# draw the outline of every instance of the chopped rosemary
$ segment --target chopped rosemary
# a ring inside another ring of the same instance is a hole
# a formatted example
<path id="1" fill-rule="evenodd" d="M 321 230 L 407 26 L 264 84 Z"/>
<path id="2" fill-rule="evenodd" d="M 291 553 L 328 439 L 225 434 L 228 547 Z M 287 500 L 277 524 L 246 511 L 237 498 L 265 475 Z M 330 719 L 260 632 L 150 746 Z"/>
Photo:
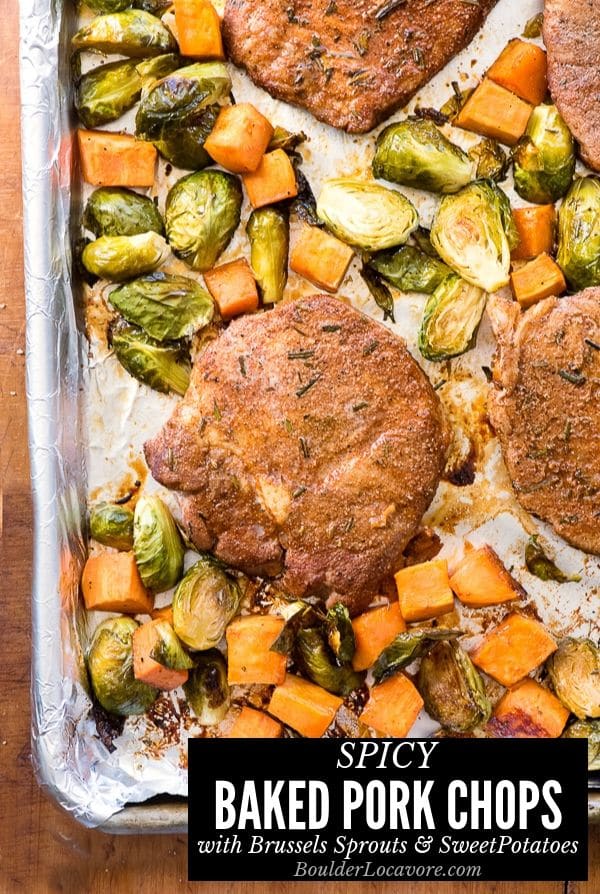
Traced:
<path id="1" fill-rule="evenodd" d="M 379 345 L 379 341 L 375 340 L 368 345 L 363 349 L 363 356 L 367 356 L 371 354 L 376 350 Z"/>
<path id="2" fill-rule="evenodd" d="M 309 359 L 314 356 L 315 352 L 314 350 L 302 350 L 296 351 L 288 352 L 287 356 L 289 360 L 305 360 Z"/>
<path id="3" fill-rule="evenodd" d="M 369 406 L 368 402 L 364 401 L 357 403 L 352 406 L 352 411 L 357 412 Z"/>
<path id="4" fill-rule="evenodd" d="M 302 436 L 299 439 L 300 448 L 303 455 L 306 459 L 310 458 L 310 451 L 307 439 Z"/>
<path id="5" fill-rule="evenodd" d="M 374 16 L 377 21 L 381 21 L 382 20 L 399 7 L 405 4 L 407 0 L 385 0 L 375 11 Z"/>
<path id="6" fill-rule="evenodd" d="M 242 354 L 238 358 L 239 365 L 242 376 L 246 377 L 247 373 L 246 369 L 245 358 Z"/>
<path id="7" fill-rule="evenodd" d="M 213 415 L 216 420 L 219 421 L 221 420 L 222 416 L 220 409 L 217 402 L 215 397 L 213 407 Z"/>
<path id="8" fill-rule="evenodd" d="M 417 66 L 422 69 L 424 66 L 424 55 L 422 50 L 418 47 L 413 47 L 412 52 L 413 60 Z M 463 0 L 464 3 L 467 0 Z"/>
<path id="9" fill-rule="evenodd" d="M 566 381 L 577 386 L 583 385 L 586 381 L 586 377 L 582 373 L 577 371 L 573 372 L 564 369 L 559 369 L 558 374 Z"/>
<path id="10" fill-rule="evenodd" d="M 571 422 L 569 419 L 566 423 L 563 436 L 564 441 L 567 442 L 569 441 L 572 433 L 572 427 Z"/>
<path id="11" fill-rule="evenodd" d="M 302 485 L 301 485 L 292 493 L 292 497 L 295 499 L 302 495 L 307 490 L 306 486 Z"/>
<path id="12" fill-rule="evenodd" d="M 321 327 L 322 331 L 329 332 L 335 332 L 340 331 L 342 327 L 340 325 L 336 324 L 326 324 Z"/>
<path id="13" fill-rule="evenodd" d="M 338 11 L 336 0 L 330 0 L 330 1 L 324 13 L 326 16 L 329 15 L 337 13 Z"/>
<path id="14" fill-rule="evenodd" d="M 293 429 L 293 425 L 289 419 L 285 418 L 283 422 L 284 427 L 288 433 L 292 433 Z"/>
<path id="15" fill-rule="evenodd" d="M 447 382 L 447 380 L 443 379 L 439 381 L 433 386 L 435 391 L 436 391 L 442 388 Z"/>
<path id="16" fill-rule="evenodd" d="M 348 517 L 345 521 L 342 527 L 343 532 L 346 533 L 350 532 L 354 526 L 355 521 L 353 517 Z"/>
<path id="17" fill-rule="evenodd" d="M 596 350 L 600 351 L 600 344 L 596 342 L 591 339 L 586 337 L 584 340 L 587 345 Z"/>
<path id="18" fill-rule="evenodd" d="M 321 374 L 319 374 L 310 380 L 304 385 L 296 391 L 296 395 L 298 398 L 302 397 L 318 382 L 321 377 Z"/>

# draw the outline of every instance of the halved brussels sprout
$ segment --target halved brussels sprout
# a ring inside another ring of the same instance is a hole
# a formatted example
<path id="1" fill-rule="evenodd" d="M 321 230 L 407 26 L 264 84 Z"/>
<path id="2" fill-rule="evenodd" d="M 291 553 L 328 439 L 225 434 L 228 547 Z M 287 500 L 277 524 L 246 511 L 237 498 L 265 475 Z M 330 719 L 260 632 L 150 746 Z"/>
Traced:
<path id="1" fill-rule="evenodd" d="M 106 236 L 131 236 L 154 231 L 160 235 L 164 235 L 164 224 L 159 211 L 152 199 L 125 188 L 115 187 L 101 187 L 94 191 L 87 202 L 83 216 L 83 225 L 97 237 Z"/>
<path id="2" fill-rule="evenodd" d="M 405 245 L 395 250 L 379 254 L 371 258 L 368 265 L 398 289 L 407 292 L 418 292 L 430 294 L 444 281 L 452 271 L 447 265 L 437 258 L 429 256 L 415 246 Z"/>
<path id="3" fill-rule="evenodd" d="M 129 60 L 109 63 L 98 67 L 88 72 L 81 77 L 75 87 L 74 103 L 81 121 L 88 128 L 94 128 L 117 119 L 136 104 L 140 97 L 142 88 L 142 80 L 136 69 L 135 61 Z"/>
<path id="4" fill-rule="evenodd" d="M 110 327 L 109 340 L 117 358 L 130 375 L 157 391 L 165 393 L 172 391 L 181 395 L 185 394 L 190 381 L 191 365 L 188 349 L 178 342 L 162 344 L 151 338 L 138 327 L 120 321 Z"/>
<path id="5" fill-rule="evenodd" d="M 157 272 L 134 280 L 118 288 L 110 293 L 109 300 L 127 321 L 141 327 L 152 337 L 160 341 L 167 340 L 174 340 L 190 336 L 210 322 L 214 312 L 214 306 L 212 298 L 196 281 L 188 277 Z"/>
<path id="6" fill-rule="evenodd" d="M 183 648 L 171 624 L 165 619 L 158 618 L 154 623 L 154 630 L 157 636 L 156 642 L 150 653 L 150 658 L 168 669 L 177 670 L 189 670 L 194 667 L 194 662 Z"/>
<path id="7" fill-rule="evenodd" d="M 339 665 L 350 663 L 355 653 L 355 640 L 354 631 L 348 610 L 344 604 L 337 602 L 328 610 L 325 623 L 328 644 Z"/>
<path id="8" fill-rule="evenodd" d="M 177 51 L 177 44 L 172 34 L 158 18 L 143 10 L 127 10 L 97 17 L 78 31 L 72 38 L 73 49 L 95 51 L 107 54 L 117 54 L 129 57 L 139 57 L 154 56 Z"/>
<path id="9" fill-rule="evenodd" d="M 543 204 L 553 203 L 567 192 L 572 182 L 575 169 L 575 143 L 568 128 L 554 105 L 540 105 L 533 109 L 524 135 L 513 150 L 514 176 L 514 184 L 516 192 L 526 201 Z"/>
<path id="10" fill-rule="evenodd" d="M 443 197 L 435 216 L 431 230 L 432 244 L 442 259 L 468 282 L 488 292 L 494 292 L 509 282 L 510 252 L 518 240 L 508 198 L 494 182 L 489 180 L 477 180 L 454 195 Z"/>
<path id="11" fill-rule="evenodd" d="M 195 270 L 204 271 L 211 269 L 232 238 L 240 220 L 242 200 L 242 190 L 238 179 L 231 174 L 212 169 L 194 173 L 181 178 L 172 188 L 167 197 L 165 219 L 167 237 L 174 253 Z"/>
<path id="12" fill-rule="evenodd" d="M 461 635 L 463 631 L 443 628 L 422 628 L 412 630 L 399 634 L 393 641 L 379 656 L 373 667 L 373 675 L 375 682 L 379 682 L 400 670 L 414 660 L 424 655 L 437 641 L 454 639 Z"/>
<path id="13" fill-rule="evenodd" d="M 169 257 L 169 248 L 163 237 L 154 231 L 128 236 L 102 236 L 87 245 L 82 252 L 82 262 L 86 269 L 97 276 L 111 281 L 120 282 L 155 270 Z"/>
<path id="14" fill-rule="evenodd" d="M 576 721 L 567 728 L 563 733 L 561 738 L 588 738 L 588 770 L 592 771 L 596 771 L 600 770 L 600 721 Z"/>
<path id="15" fill-rule="evenodd" d="M 435 290 L 426 303 L 418 340 L 419 348 L 423 356 L 430 361 L 442 361 L 459 355 L 467 351 L 473 342 L 485 308 L 487 295 L 482 289 L 467 282 L 456 274 L 450 274 Z"/>
<path id="16" fill-rule="evenodd" d="M 478 179 L 490 179 L 498 182 L 504 180 L 507 174 L 509 163 L 509 158 L 501 145 L 494 140 L 489 138 L 484 138 L 468 151 L 468 157 L 476 163 L 476 175 Z"/>
<path id="17" fill-rule="evenodd" d="M 476 177 L 476 165 L 461 148 L 450 142 L 432 122 L 426 119 L 408 119 L 390 125 L 381 132 L 376 141 L 376 151 L 372 166 L 374 177 L 380 178 L 438 193 L 455 193 Z"/>
<path id="18" fill-rule="evenodd" d="M 404 243 L 418 225 L 418 214 L 407 198 L 400 193 L 374 183 L 345 178 L 340 178 L 325 181 L 317 203 L 317 216 L 341 240 L 368 251 L 377 251 Z"/>
<path id="19" fill-rule="evenodd" d="M 600 178 L 589 176 L 575 180 L 559 210 L 558 242 L 557 261 L 564 273 L 571 288 L 577 290 L 591 286 L 600 285 Z"/>
<path id="20" fill-rule="evenodd" d="M 207 554 L 190 568 L 178 585 L 173 598 L 173 625 L 179 638 L 193 650 L 202 651 L 215 647 L 221 639 L 229 622 L 238 611 L 241 599 L 241 592 L 236 579 L 227 574 L 220 562 Z"/>
<path id="21" fill-rule="evenodd" d="M 251 266 L 258 284 L 263 303 L 272 304 L 281 300 L 287 281 L 289 241 L 289 220 L 287 210 L 274 207 L 263 207 L 252 212 L 246 227 L 251 249 Z"/>
<path id="22" fill-rule="evenodd" d="M 143 60 L 136 65 L 136 69 L 143 82 L 145 87 L 148 87 L 155 81 L 165 77 L 183 65 L 183 58 L 177 53 L 169 53 Z"/>
<path id="23" fill-rule="evenodd" d="M 187 170 L 201 170 L 214 162 L 204 148 L 205 142 L 213 128 L 221 107 L 215 104 L 206 108 L 202 114 L 198 124 L 181 128 L 169 128 L 164 131 L 161 139 L 155 140 L 154 144 L 162 156 L 174 166 Z"/>
<path id="24" fill-rule="evenodd" d="M 298 665 L 304 674 L 315 683 L 328 691 L 338 695 L 346 696 L 363 684 L 365 675 L 357 672 L 349 665 L 340 666 L 336 664 L 329 650 L 326 642 L 320 630 L 316 628 L 305 628 L 298 631 L 295 643 L 295 654 Z"/>
<path id="25" fill-rule="evenodd" d="M 556 694 L 566 707 L 580 719 L 600 717 L 600 648 L 588 639 L 565 638 L 560 644 L 558 650 L 551 655 L 546 666 Z"/>
<path id="26" fill-rule="evenodd" d="M 131 550 L 133 546 L 133 511 L 128 507 L 106 502 L 102 502 L 92 508 L 90 514 L 90 532 L 92 537 L 101 544 L 125 551 Z"/>
<path id="27" fill-rule="evenodd" d="M 132 643 L 133 635 L 139 624 L 132 618 L 123 616 L 106 620 L 97 627 L 92 640 L 87 660 L 89 674 L 92 690 L 97 700 L 104 709 L 110 713 L 125 716 L 144 713 L 153 703 L 158 695 L 158 689 L 134 678 Z"/>
<path id="28" fill-rule="evenodd" d="M 426 712 L 446 729 L 452 732 L 467 732 L 478 726 L 486 723 L 491 713 L 491 704 L 486 694 L 482 679 L 467 654 L 457 642 L 442 642 L 437 643 L 422 659 L 418 674 L 417 687 L 423 698 Z"/>
<path id="29" fill-rule="evenodd" d="M 134 540 L 133 547 L 137 566 L 144 585 L 154 592 L 162 592 L 174 586 L 180 579 L 183 573 L 184 549 L 182 540 L 171 513 L 163 501 L 155 495 L 144 495 L 138 499 L 134 513 Z"/>
<path id="30" fill-rule="evenodd" d="M 225 660 L 221 653 L 215 648 L 195 656 L 195 666 L 183 688 L 188 701 L 200 724 L 204 726 L 210 726 L 220 723 L 227 714 L 230 704 L 230 691 L 227 679 L 227 668 Z"/>

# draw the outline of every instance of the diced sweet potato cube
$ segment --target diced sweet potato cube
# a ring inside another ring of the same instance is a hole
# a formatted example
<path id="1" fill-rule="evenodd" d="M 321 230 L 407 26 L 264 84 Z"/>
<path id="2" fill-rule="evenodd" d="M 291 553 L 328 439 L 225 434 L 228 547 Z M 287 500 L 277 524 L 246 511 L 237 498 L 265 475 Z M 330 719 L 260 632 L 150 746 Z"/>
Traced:
<path id="1" fill-rule="evenodd" d="M 89 557 L 83 571 L 81 583 L 85 605 L 88 610 L 119 612 L 127 614 L 149 614 L 153 607 L 153 598 L 143 585 L 135 560 L 133 552 L 106 553 Z"/>
<path id="2" fill-rule="evenodd" d="M 404 620 L 410 623 L 433 618 L 451 611 L 454 606 L 454 597 L 449 585 L 447 561 L 443 558 L 434 560 L 403 568 L 395 574 L 395 578 L 401 614 Z"/>
<path id="3" fill-rule="evenodd" d="M 480 548 L 468 550 L 450 577 L 449 582 L 452 589 L 458 598 L 463 604 L 473 607 L 499 604 L 517 599 L 524 595 L 522 587 L 514 580 L 492 548 L 487 545 Z"/>
<path id="4" fill-rule="evenodd" d="M 545 51 L 537 45 L 513 38 L 507 45 L 487 72 L 487 77 L 533 105 L 538 105 L 542 103 L 547 93 L 547 63 Z"/>
<path id="5" fill-rule="evenodd" d="M 236 618 L 227 628 L 226 633 L 228 652 L 228 683 L 233 684 L 282 684 L 286 674 L 286 656 L 270 650 L 285 624 L 282 618 L 271 615 L 249 615 Z"/>
<path id="6" fill-rule="evenodd" d="M 171 626 L 173 625 L 173 609 L 172 605 L 168 605 L 161 608 L 156 608 L 151 611 L 150 615 L 153 620 L 164 620 L 168 621 Z"/>
<path id="7" fill-rule="evenodd" d="M 398 601 L 366 612 L 352 619 L 356 647 L 352 662 L 353 668 L 358 671 L 367 669 L 374 663 L 381 653 L 395 638 L 398 634 L 406 631 L 406 625 L 400 611 L 400 607 Z"/>
<path id="8" fill-rule="evenodd" d="M 294 169 L 289 157 L 282 148 L 263 155 L 255 171 L 244 175 L 243 180 L 250 202 L 255 209 L 296 196 L 298 191 Z"/>
<path id="9" fill-rule="evenodd" d="M 256 283 L 251 269 L 247 261 L 242 258 L 222 265 L 204 273 L 204 277 L 207 288 L 217 304 L 222 317 L 226 320 L 244 313 L 250 313 L 256 310 L 259 304 L 259 298 Z"/>
<path id="10" fill-rule="evenodd" d="M 319 287 L 331 292 L 337 291 L 345 275 L 352 260 L 354 253 L 350 247 L 336 238 L 317 227 L 303 226 L 293 247 L 290 256 L 290 269 Z"/>
<path id="11" fill-rule="evenodd" d="M 496 737 L 535 738 L 543 737 L 556 738 L 561 735 L 569 716 L 569 710 L 547 689 L 532 679 L 526 679 L 505 693 L 496 706 L 487 727 L 488 731 Z"/>
<path id="12" fill-rule="evenodd" d="M 557 648 L 556 643 L 540 622 L 516 613 L 508 616 L 496 627 L 487 634 L 481 644 L 470 656 L 474 664 L 498 682 L 507 687 L 512 686 L 544 662 Z"/>
<path id="13" fill-rule="evenodd" d="M 454 122 L 456 126 L 490 137 L 508 145 L 514 145 L 525 132 L 532 109 L 532 106 L 492 80 L 485 77 L 460 111 Z"/>
<path id="14" fill-rule="evenodd" d="M 556 214 L 554 205 L 536 205 L 513 209 L 513 217 L 519 236 L 519 244 L 511 251 L 511 259 L 516 260 L 527 260 L 538 256 L 544 253 L 551 254 L 554 246 L 556 223 Z"/>
<path id="15" fill-rule="evenodd" d="M 401 738 L 407 736 L 424 704 L 423 700 L 413 683 L 401 672 L 372 687 L 369 700 L 360 717 L 362 722 L 384 736 Z"/>
<path id="16" fill-rule="evenodd" d="M 207 0 L 173 0 L 179 47 L 182 55 L 199 59 L 225 59 L 219 16 L 213 4 Z"/>
<path id="17" fill-rule="evenodd" d="M 283 728 L 281 724 L 263 712 L 244 706 L 235 721 L 229 733 L 229 738 L 277 738 L 281 736 Z"/>
<path id="18" fill-rule="evenodd" d="M 513 293 L 522 308 L 526 309 L 544 298 L 551 296 L 560 296 L 566 289 L 566 282 L 561 269 L 549 255 L 543 254 L 511 273 L 510 279 Z"/>
<path id="19" fill-rule="evenodd" d="M 246 173 L 256 171 L 266 151 L 273 133 L 273 128 L 269 121 L 250 103 L 240 103 L 222 108 L 213 129 L 205 142 L 204 147 L 211 157 L 226 169 L 235 173 Z"/>
<path id="20" fill-rule="evenodd" d="M 97 186 L 149 187 L 154 184 L 157 150 L 151 143 L 138 140 L 132 136 L 103 131 L 92 131 L 79 129 L 78 137 L 80 160 L 83 179 L 88 183 Z"/>
<path id="21" fill-rule="evenodd" d="M 133 666 L 135 678 L 157 688 L 165 690 L 172 690 L 184 684 L 188 678 L 188 671 L 168 668 L 153 659 L 151 653 L 160 640 L 156 628 L 157 620 L 152 620 L 142 625 L 134 632 L 132 644 L 133 650 Z"/>
<path id="22" fill-rule="evenodd" d="M 268 708 L 269 712 L 303 736 L 310 738 L 317 738 L 322 736 L 330 725 L 343 702 L 341 698 L 333 695 L 317 685 L 292 674 L 287 674 L 283 683 L 275 688 Z"/>

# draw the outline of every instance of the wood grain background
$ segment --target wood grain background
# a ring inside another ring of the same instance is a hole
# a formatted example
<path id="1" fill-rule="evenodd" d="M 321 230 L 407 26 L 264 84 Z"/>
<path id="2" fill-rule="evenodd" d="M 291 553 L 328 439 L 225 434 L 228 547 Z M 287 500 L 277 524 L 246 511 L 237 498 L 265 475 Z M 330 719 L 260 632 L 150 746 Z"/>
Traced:
<path id="1" fill-rule="evenodd" d="M 323 889 L 321 884 L 266 884 L 255 883 L 188 885 L 186 878 L 186 840 L 184 836 L 114 837 L 82 829 L 45 799 L 34 780 L 30 763 L 29 710 L 31 519 L 28 476 L 24 371 L 24 299 L 23 295 L 18 100 L 18 0 L 3 0 L 0 21 L 0 335 L 0 475 L 1 489 L 0 588 L 2 599 L 2 658 L 0 662 L 0 892 L 60 892 L 73 894 L 135 891 L 139 894 L 159 892 L 210 890 L 215 893 L 258 894 L 268 889 L 275 894 L 289 894 L 294 888 L 303 894 Z M 591 832 L 590 880 L 587 884 L 562 881 L 533 884 L 502 883 L 418 885 L 420 894 L 431 894 L 432 889 L 449 894 L 593 894 L 600 891 L 600 827 Z M 414 885 L 362 883 L 350 885 L 332 883 L 327 888 L 328 893 L 376 894 L 383 891 L 410 894 Z"/>

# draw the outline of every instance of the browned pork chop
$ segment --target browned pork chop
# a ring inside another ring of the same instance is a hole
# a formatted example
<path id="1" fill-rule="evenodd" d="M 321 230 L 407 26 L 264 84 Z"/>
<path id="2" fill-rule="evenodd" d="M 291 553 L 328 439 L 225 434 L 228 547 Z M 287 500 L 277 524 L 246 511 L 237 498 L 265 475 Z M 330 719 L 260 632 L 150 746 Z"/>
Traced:
<path id="1" fill-rule="evenodd" d="M 182 512 L 192 540 L 202 550 L 211 550 L 224 561 L 251 574 L 282 577 L 282 584 L 292 595 L 342 599 L 353 611 L 368 605 L 383 579 L 397 568 L 403 550 L 416 531 L 436 489 L 444 464 L 447 438 L 440 403 L 429 382 L 397 336 L 338 299 L 319 294 L 235 321 L 196 361 L 189 390 L 162 431 L 145 445 L 146 460 L 156 480 L 182 493 Z"/>
<path id="2" fill-rule="evenodd" d="M 305 107 L 320 120 L 353 133 L 366 132 L 410 100 L 413 95 L 473 39 L 496 0 L 406 0 L 398 4 L 390 0 L 226 0 L 223 29 L 229 59 L 246 69 L 253 81 L 277 98 Z"/>
<path id="3" fill-rule="evenodd" d="M 545 299 L 522 314 L 516 302 L 496 297 L 488 307 L 499 345 L 494 367 L 494 385 L 489 402 L 490 418 L 500 440 L 506 464 L 519 502 L 529 511 L 551 524 L 566 541 L 586 551 L 600 554 L 600 288 L 589 288 L 573 296 Z"/>
<path id="4" fill-rule="evenodd" d="M 547 51 L 549 89 L 555 103 L 566 123 L 579 144 L 583 160 L 594 170 L 600 170 L 600 0 L 546 0 L 544 11 L 543 36 Z"/>

